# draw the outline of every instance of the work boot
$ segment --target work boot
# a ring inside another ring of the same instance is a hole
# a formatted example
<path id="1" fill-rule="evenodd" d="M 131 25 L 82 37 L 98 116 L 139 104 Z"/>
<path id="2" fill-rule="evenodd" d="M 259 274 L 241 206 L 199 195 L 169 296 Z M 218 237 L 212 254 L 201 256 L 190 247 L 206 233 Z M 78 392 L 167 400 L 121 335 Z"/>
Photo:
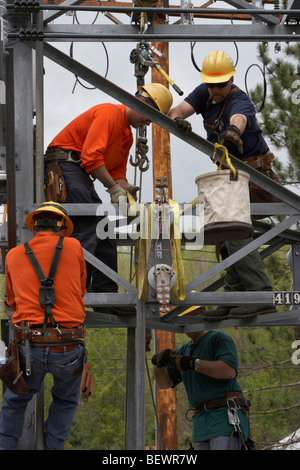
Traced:
<path id="1" fill-rule="evenodd" d="M 229 318 L 249 318 L 254 317 L 261 314 L 271 313 L 275 313 L 277 311 L 275 307 L 272 305 L 244 305 L 242 306 L 236 307 L 231 309 L 229 313 Z"/>
<path id="2" fill-rule="evenodd" d="M 203 317 L 204 320 L 211 321 L 217 321 L 226 319 L 228 317 L 230 310 L 234 307 L 232 306 L 218 306 L 217 308 L 212 310 L 206 311 Z"/>

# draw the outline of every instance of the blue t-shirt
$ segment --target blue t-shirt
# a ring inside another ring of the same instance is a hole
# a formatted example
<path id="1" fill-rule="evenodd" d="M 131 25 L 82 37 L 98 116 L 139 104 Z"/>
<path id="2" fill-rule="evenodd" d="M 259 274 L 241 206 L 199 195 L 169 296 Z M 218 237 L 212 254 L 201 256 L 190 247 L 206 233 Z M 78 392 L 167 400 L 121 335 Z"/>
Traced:
<path id="1" fill-rule="evenodd" d="M 242 114 L 246 116 L 247 120 L 247 125 L 245 131 L 241 137 L 243 144 L 243 154 L 239 153 L 237 147 L 233 144 L 225 140 L 229 153 L 239 158 L 265 154 L 269 149 L 262 135 L 262 132 L 256 121 L 255 110 L 254 106 L 247 94 L 241 90 L 232 94 L 231 98 L 227 104 L 220 120 L 220 132 L 224 131 L 230 123 L 230 118 L 235 114 Z M 212 103 L 209 99 L 209 94 L 207 85 L 203 83 L 194 89 L 185 99 L 194 109 L 197 114 L 201 114 L 204 120 L 203 123 L 206 130 L 207 134 L 207 140 L 213 143 L 218 142 L 217 134 L 209 127 L 205 126 L 206 123 L 214 125 L 221 112 L 224 102 L 218 103 Z M 232 88 L 236 88 L 236 85 L 232 85 Z"/>
<path id="2" fill-rule="evenodd" d="M 195 371 L 186 371 L 180 372 L 174 367 L 168 367 L 168 373 L 175 387 L 182 381 L 184 384 L 189 402 L 192 408 L 198 407 L 209 401 L 219 398 L 224 398 L 228 392 L 242 392 L 241 388 L 236 378 L 232 379 L 215 379 Z M 176 349 L 175 354 L 190 356 L 204 360 L 211 361 L 222 360 L 238 371 L 238 360 L 236 347 L 231 337 L 221 331 L 210 330 L 196 342 L 189 341 Z M 234 429 L 233 425 L 229 424 L 227 414 L 227 407 L 221 407 L 214 410 L 202 411 L 196 414 L 193 420 L 193 441 L 196 442 L 204 441 L 222 435 L 230 435 Z M 243 435 L 245 442 L 248 438 L 249 431 L 248 418 L 242 411 L 238 411 Z"/>

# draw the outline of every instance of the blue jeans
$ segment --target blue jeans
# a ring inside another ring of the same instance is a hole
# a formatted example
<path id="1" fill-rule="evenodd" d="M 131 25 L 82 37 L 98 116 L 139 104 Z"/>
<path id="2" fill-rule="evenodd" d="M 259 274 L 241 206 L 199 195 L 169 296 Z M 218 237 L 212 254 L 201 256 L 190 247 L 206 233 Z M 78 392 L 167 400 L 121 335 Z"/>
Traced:
<path id="1" fill-rule="evenodd" d="M 219 436 L 206 441 L 196 442 L 194 442 L 194 450 L 233 450 L 239 450 L 240 446 L 239 439 L 236 435 L 232 437 L 231 448 L 231 449 L 230 448 L 230 436 Z"/>
<path id="2" fill-rule="evenodd" d="M 52 374 L 54 379 L 54 384 L 51 390 L 53 400 L 49 408 L 48 417 L 44 425 L 44 446 L 45 450 L 61 450 L 72 426 L 73 419 L 80 397 L 80 386 L 84 361 L 84 347 L 81 345 L 69 352 L 59 353 L 50 352 L 36 347 L 30 347 L 31 365 L 31 375 L 27 377 L 24 371 L 23 375 L 29 389 L 29 393 L 22 395 L 16 395 L 7 388 L 4 394 L 1 407 L 0 424 L 0 450 L 14 450 L 16 449 L 23 430 L 24 417 L 27 405 L 34 395 L 40 391 L 46 373 Z M 21 370 L 25 371 L 25 347 L 21 345 L 19 345 Z"/>

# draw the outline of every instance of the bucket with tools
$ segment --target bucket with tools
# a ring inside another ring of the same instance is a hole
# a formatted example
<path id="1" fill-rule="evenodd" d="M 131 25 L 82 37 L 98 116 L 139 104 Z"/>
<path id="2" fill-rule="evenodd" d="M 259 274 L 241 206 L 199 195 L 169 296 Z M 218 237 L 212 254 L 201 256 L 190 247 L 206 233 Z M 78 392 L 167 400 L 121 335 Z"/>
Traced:
<path id="1" fill-rule="evenodd" d="M 222 159 L 217 171 L 201 175 L 195 179 L 198 189 L 199 204 L 203 206 L 204 216 L 204 240 L 220 241 L 227 240 L 234 240 L 247 238 L 253 235 L 253 228 L 251 223 L 250 210 L 249 183 L 249 174 L 245 172 L 236 170 L 233 166 L 229 158 L 227 148 L 215 143 L 215 151 L 219 146 L 223 151 Z M 222 169 L 222 165 L 225 158 L 229 169 Z"/>

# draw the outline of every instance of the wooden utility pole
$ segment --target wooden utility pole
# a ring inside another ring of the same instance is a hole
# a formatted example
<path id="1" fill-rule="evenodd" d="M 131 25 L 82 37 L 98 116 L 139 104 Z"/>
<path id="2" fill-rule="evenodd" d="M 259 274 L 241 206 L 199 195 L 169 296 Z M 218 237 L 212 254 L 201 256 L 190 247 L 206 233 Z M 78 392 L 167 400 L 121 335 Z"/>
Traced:
<path id="1" fill-rule="evenodd" d="M 175 389 L 161 390 L 156 389 L 156 402 L 159 432 L 157 442 L 158 449 L 163 450 L 178 450 L 177 414 L 176 403 L 176 393 Z M 153 169 L 153 177 L 154 187 L 157 176 L 167 176 L 168 180 L 168 196 L 172 199 L 172 182 L 171 165 L 170 142 L 170 135 L 166 130 L 153 123 L 152 126 Z M 169 348 L 175 350 L 175 336 L 173 332 L 169 332 L 156 330 L 155 334 L 156 352 Z M 159 58 L 159 64 L 168 75 L 169 71 L 169 44 L 166 42 L 162 43 L 151 43 L 157 50 L 164 54 L 164 58 Z M 152 83 L 160 83 L 168 87 L 168 84 L 163 76 L 153 67 L 152 70 Z M 160 436 L 162 441 L 160 443 Z"/>

